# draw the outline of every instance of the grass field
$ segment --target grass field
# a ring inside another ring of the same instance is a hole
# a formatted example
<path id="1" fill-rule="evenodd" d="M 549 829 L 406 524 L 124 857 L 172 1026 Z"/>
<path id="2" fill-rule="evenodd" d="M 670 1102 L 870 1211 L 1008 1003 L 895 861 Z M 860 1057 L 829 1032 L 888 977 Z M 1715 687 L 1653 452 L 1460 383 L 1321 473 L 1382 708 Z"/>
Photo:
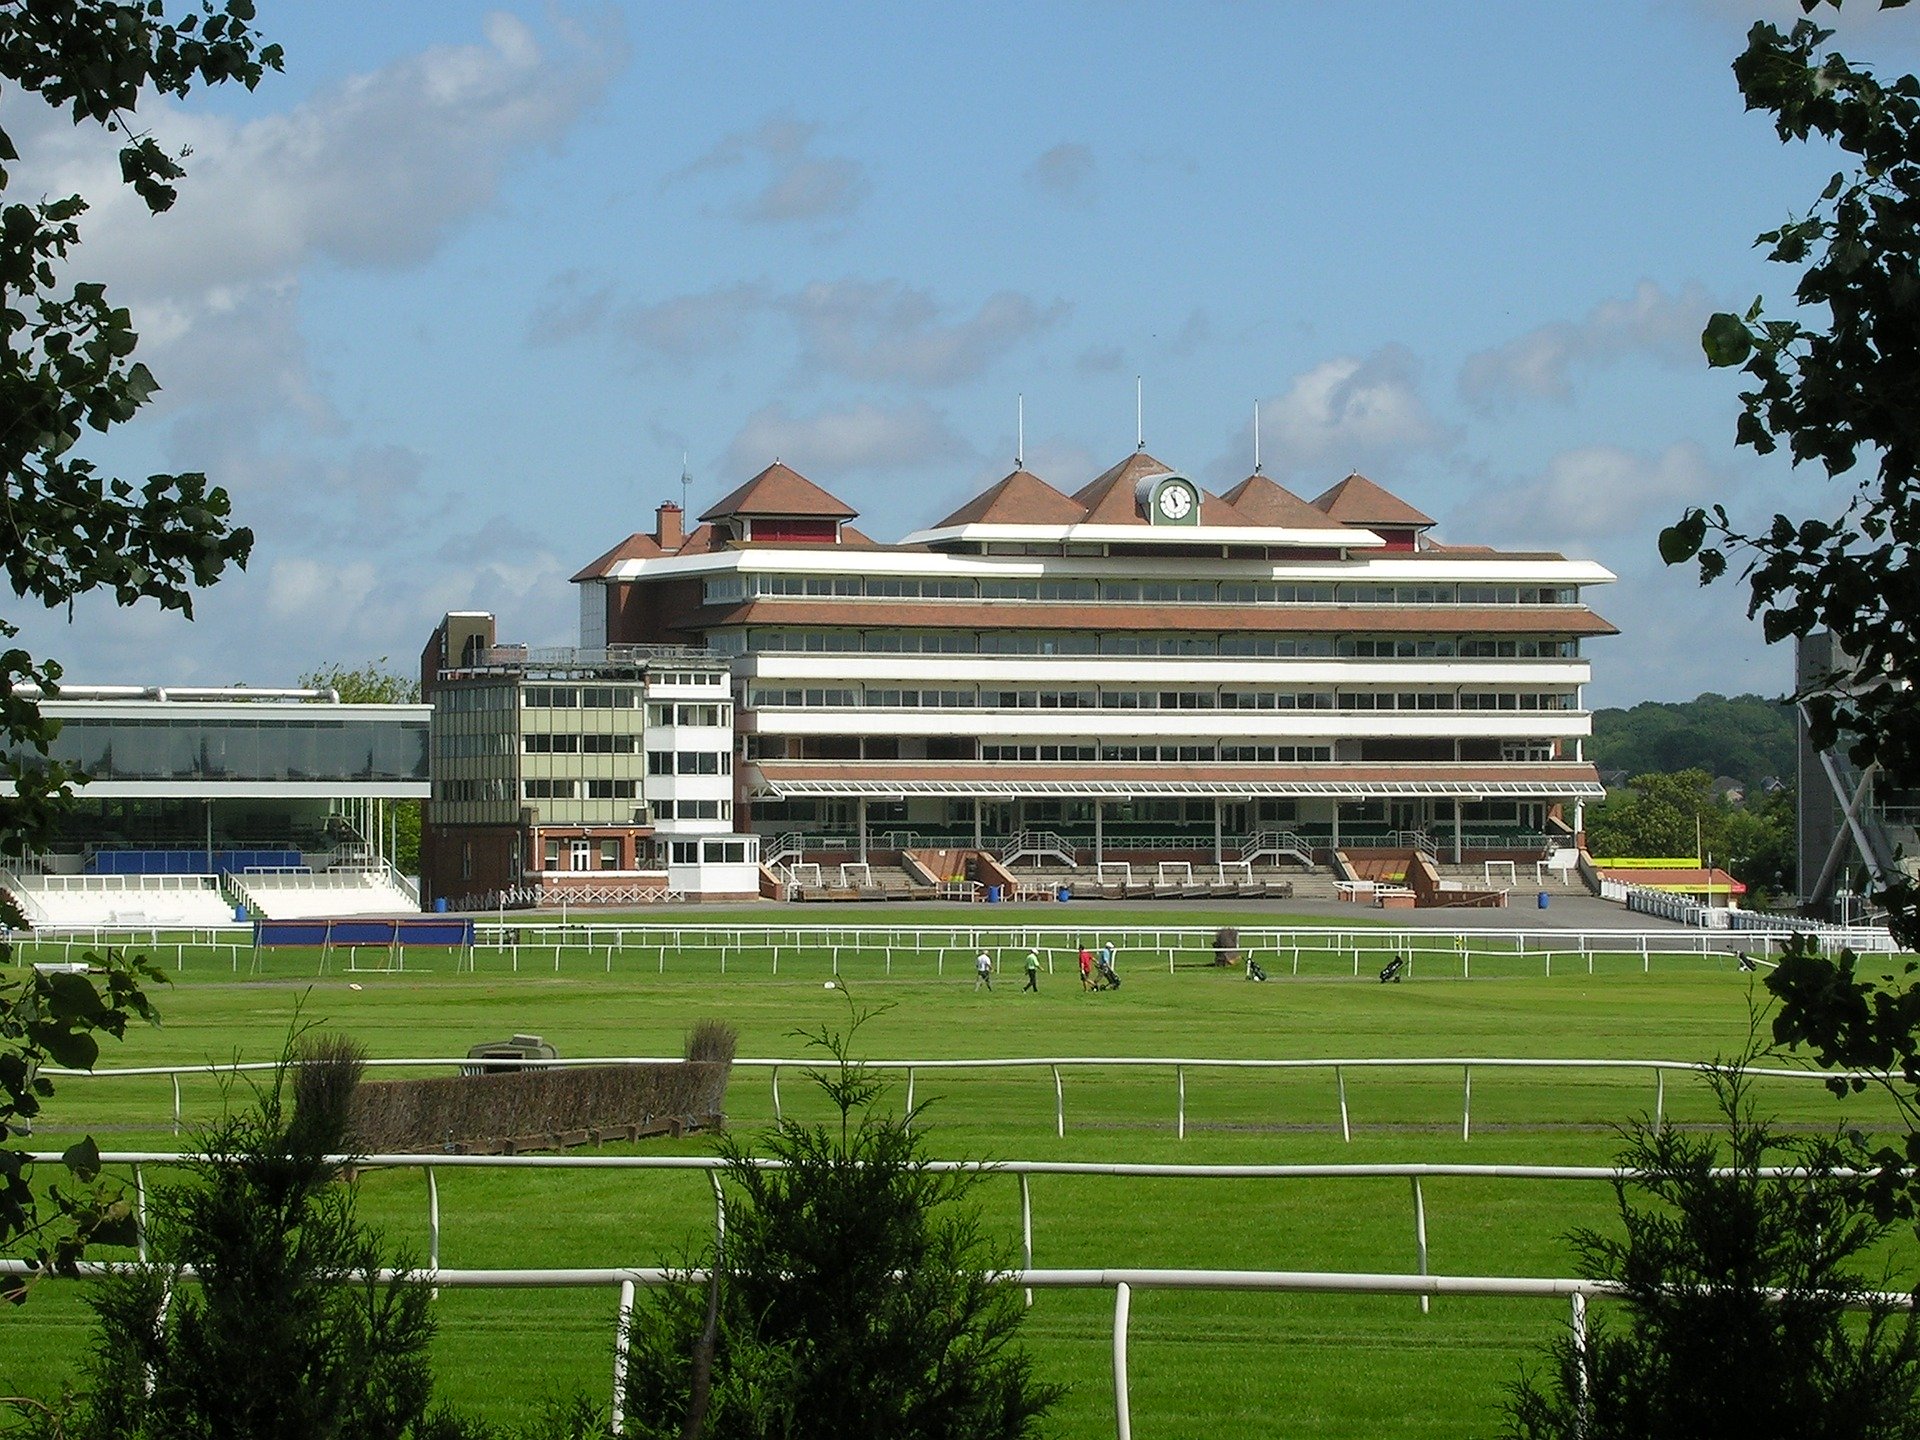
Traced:
<path id="1" fill-rule="evenodd" d="M 1537 958 L 1492 952 L 1473 957 L 1472 978 L 1423 960 L 1407 985 L 1354 982 L 1345 954 L 1312 950 L 1271 984 L 1122 954 L 1123 989 L 1087 996 L 1063 964 L 1034 996 L 1019 993 L 1014 956 L 992 993 L 975 993 L 964 959 L 936 976 L 923 956 L 791 951 L 773 974 L 763 955 L 686 949 L 664 966 L 584 951 L 509 972 L 503 965 L 314 975 L 314 956 L 280 953 L 253 978 L 210 956 L 190 956 L 159 998 L 166 1024 L 109 1049 L 109 1067 L 272 1058 L 297 1017 L 350 1033 L 381 1057 L 451 1055 L 516 1030 L 544 1034 L 565 1056 L 675 1054 L 690 1023 L 715 1016 L 738 1027 L 742 1057 L 800 1057 L 795 1030 L 844 1023 L 847 1001 L 822 983 L 835 974 L 861 1003 L 885 1007 L 860 1034 L 860 1051 L 874 1060 L 1051 1056 L 1234 1058 L 1494 1057 L 1706 1060 L 1738 1051 L 1747 1037 L 1751 984 L 1723 957 L 1603 955 L 1544 974 Z M 1619 1145 L 1613 1127 L 1654 1105 L 1650 1073 L 1474 1070 L 1472 1139 L 1461 1139 L 1461 1070 L 1346 1070 L 1353 1138 L 1342 1143 L 1335 1077 L 1328 1071 L 1187 1070 L 1185 1140 L 1177 1138 L 1171 1068 L 1065 1069 L 1066 1135 L 1057 1137 L 1049 1071 L 920 1070 L 915 1079 L 931 1153 L 944 1158 L 1302 1164 L 1368 1161 L 1607 1163 Z M 1132 1329 L 1132 1412 L 1136 1435 L 1279 1434 L 1462 1436 L 1497 1433 L 1503 1388 L 1566 1316 L 1559 1302 L 1442 1298 L 1424 1315 L 1412 1299 L 1135 1293 Z M 1413 1271 L 1412 1195 L 1406 1179 L 1228 1180 L 1037 1177 L 1032 1183 L 1036 1265 Z M 456 1172 L 439 1175 L 445 1266 L 653 1265 L 687 1259 L 711 1227 L 711 1192 L 699 1174 Z M 501 1419 L 525 1414 L 546 1396 L 582 1388 L 604 1399 L 612 1358 L 611 1292 L 446 1292 L 439 1302 L 442 1393 Z M 1432 1270 L 1451 1274 L 1570 1274 L 1566 1230 L 1609 1223 L 1612 1195 L 1603 1183 L 1444 1179 L 1424 1183 Z M 1043 1374 L 1074 1385 L 1051 1428 L 1063 1437 L 1112 1434 L 1109 1291 L 1039 1293 L 1025 1333 Z M 107 1149 L 173 1148 L 168 1080 L 93 1078 L 63 1081 L 37 1137 L 49 1149 L 90 1130 Z M 0 1384 L 16 1395 L 54 1392 L 86 1347 L 86 1314 L 72 1288 L 48 1284 L 0 1322 Z M 425 1253 L 425 1187 L 418 1172 L 384 1171 L 361 1180 L 362 1206 L 396 1244 Z M 1763 1093 L 1782 1121 L 1831 1128 L 1844 1110 L 1815 1083 L 1772 1081 Z M 767 1072 L 739 1068 L 727 1098 L 731 1125 L 750 1131 L 773 1115 Z M 1020 1240 L 1017 1181 L 1000 1175 L 976 1192 L 989 1224 L 1013 1256 Z M 1669 1078 L 1665 1113 L 1691 1123 L 1712 1118 L 1702 1083 Z M 188 1118 L 214 1114 L 222 1095 L 214 1080 L 189 1078 L 181 1091 Z M 796 1070 L 780 1084 L 787 1114 L 823 1113 Z M 647 1146 L 646 1153 L 708 1153 L 710 1138 Z M 1887 1119 L 1865 1095 L 1846 1117 L 1869 1128 Z M 1911 1271 L 1911 1243 L 1890 1257 Z"/>

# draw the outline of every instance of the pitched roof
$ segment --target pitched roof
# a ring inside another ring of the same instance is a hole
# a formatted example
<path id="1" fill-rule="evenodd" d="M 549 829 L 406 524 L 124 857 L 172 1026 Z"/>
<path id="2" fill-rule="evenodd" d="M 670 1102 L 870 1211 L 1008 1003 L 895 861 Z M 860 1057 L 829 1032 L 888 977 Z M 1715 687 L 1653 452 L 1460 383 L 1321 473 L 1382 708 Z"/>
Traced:
<path id="1" fill-rule="evenodd" d="M 975 523 L 1030 525 L 1076 524 L 1085 519 L 1085 507 L 1025 469 L 1016 469 L 994 485 L 937 523 L 936 529 Z"/>
<path id="2" fill-rule="evenodd" d="M 572 582 L 582 582 L 603 577 L 617 564 L 624 561 L 658 556 L 666 554 L 650 534 L 636 532 L 594 560 L 570 577 Z"/>
<path id="3" fill-rule="evenodd" d="M 1434 521 L 1356 471 L 1313 500 L 1312 505 L 1339 523 L 1363 528 L 1379 525 L 1395 527 L 1429 527 Z"/>
<path id="4" fill-rule="evenodd" d="M 1143 478 L 1172 472 L 1170 467 L 1143 451 L 1136 451 L 1097 477 L 1071 497 L 1086 507 L 1085 522 L 1099 524 L 1119 524 L 1142 523 L 1136 496 L 1137 483 Z"/>
<path id="5" fill-rule="evenodd" d="M 1225 493 L 1221 498 L 1254 525 L 1264 527 L 1319 530 L 1332 528 L 1330 517 L 1263 474 L 1256 472 Z"/>
<path id="6" fill-rule="evenodd" d="M 851 519 L 859 513 L 790 468 L 776 461 L 699 516 L 702 521 L 739 515 L 825 517 Z"/>

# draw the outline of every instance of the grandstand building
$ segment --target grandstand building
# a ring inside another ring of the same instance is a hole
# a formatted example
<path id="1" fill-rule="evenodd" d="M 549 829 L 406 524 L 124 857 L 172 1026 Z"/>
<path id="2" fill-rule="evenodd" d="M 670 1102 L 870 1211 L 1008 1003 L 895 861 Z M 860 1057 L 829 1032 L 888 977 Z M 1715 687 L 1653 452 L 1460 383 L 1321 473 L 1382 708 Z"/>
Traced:
<path id="1" fill-rule="evenodd" d="M 1321 850 L 1419 834 L 1441 852 L 1534 846 L 1579 829 L 1581 804 L 1604 793 L 1584 750 L 1589 638 L 1616 632 L 1586 604 L 1586 589 L 1615 579 L 1596 563 L 1439 542 L 1429 517 L 1357 473 L 1308 503 L 1258 471 L 1219 495 L 1140 450 L 1069 495 L 1022 468 L 900 543 L 878 543 L 855 527 L 855 509 L 777 462 L 709 508 L 689 532 L 679 505 L 661 505 L 653 532 L 631 535 L 578 573 L 582 647 L 694 646 L 730 660 L 740 745 L 733 822 L 740 830 L 828 851 L 942 845 L 998 848 L 1038 831 L 1080 859 L 1185 848 L 1217 859 L 1243 854 L 1276 831 Z"/>
<path id="2" fill-rule="evenodd" d="M 536 650 L 498 643 L 493 615 L 455 611 L 436 628 L 421 656 L 422 690 L 433 710 L 432 795 L 423 827 L 422 874 L 428 901 L 446 899 L 458 907 L 496 904 L 629 903 L 674 898 L 750 898 L 759 895 L 758 840 L 735 833 L 733 704 L 728 664 L 699 648 L 631 646 Z"/>
<path id="3" fill-rule="evenodd" d="M 416 887 L 394 867 L 394 803 L 426 798 L 428 707 L 345 704 L 330 690 L 66 685 L 40 709 L 61 724 L 49 755 L 86 777 L 47 849 L 8 863 L 0 882 L 31 922 L 40 927 L 120 924 L 194 926 L 233 923 L 237 913 L 268 918 L 395 913 L 419 909 Z"/>

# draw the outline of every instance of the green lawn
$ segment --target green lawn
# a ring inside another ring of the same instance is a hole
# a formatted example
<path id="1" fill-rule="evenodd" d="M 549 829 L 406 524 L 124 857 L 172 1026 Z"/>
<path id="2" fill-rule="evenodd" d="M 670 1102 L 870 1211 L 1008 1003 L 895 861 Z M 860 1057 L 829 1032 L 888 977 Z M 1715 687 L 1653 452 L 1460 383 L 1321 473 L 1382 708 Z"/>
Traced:
<path id="1" fill-rule="evenodd" d="M 1712 1059 L 1741 1049 L 1748 1029 L 1750 982 L 1722 958 L 1614 956 L 1557 960 L 1550 980 L 1537 957 L 1476 955 L 1471 972 L 1423 958 L 1407 985 L 1354 982 L 1347 954 L 1311 949 L 1267 985 L 1123 951 L 1119 993 L 1083 995 L 1064 955 L 1037 995 L 1020 994 L 1014 955 L 992 993 L 974 993 L 966 956 L 937 956 L 842 950 L 838 976 L 861 1003 L 883 1007 L 860 1037 L 869 1058 L 1108 1057 L 1252 1058 L 1477 1057 Z M 917 1072 L 931 1152 L 942 1157 L 1220 1163 L 1400 1161 L 1607 1163 L 1618 1146 L 1613 1127 L 1654 1105 L 1649 1072 L 1474 1071 L 1472 1139 L 1461 1139 L 1462 1071 L 1347 1069 L 1353 1141 L 1342 1143 L 1335 1077 L 1328 1071 L 1187 1070 L 1187 1138 L 1175 1137 L 1175 1077 L 1169 1068 L 1064 1069 L 1066 1136 L 1055 1136 L 1053 1079 L 1047 1070 Z M 213 956 L 191 954 L 158 998 L 167 1023 L 108 1050 L 108 1067 L 272 1058 L 297 1018 L 350 1032 L 379 1057 L 450 1055 L 516 1030 L 544 1034 L 565 1056 L 677 1054 L 688 1025 L 711 1015 L 738 1027 L 742 1057 L 801 1057 L 800 1031 L 846 1020 L 831 952 L 759 952 L 680 949 L 666 956 L 567 951 L 556 974 L 551 949 L 512 972 L 504 955 L 482 955 L 476 975 L 430 970 L 314 974 L 317 956 L 277 953 L 254 978 Z M 1557 1302 L 1441 1299 L 1424 1316 L 1413 1299 L 1138 1293 L 1132 1310 L 1132 1403 L 1135 1434 L 1479 1435 L 1497 1432 L 1503 1386 L 1565 1316 Z M 1406 1179 L 1281 1180 L 1034 1178 L 1034 1260 L 1041 1266 L 1172 1266 L 1409 1271 L 1415 1268 L 1411 1187 Z M 671 1264 L 694 1253 L 712 1222 L 711 1192 L 699 1174 L 442 1172 L 439 1176 L 445 1266 Z M 442 1391 L 500 1418 L 525 1414 L 547 1393 L 608 1388 L 615 1297 L 609 1292 L 444 1292 L 439 1303 Z M 1569 1274 L 1566 1230 L 1609 1221 L 1605 1184 L 1447 1179 L 1424 1182 L 1432 1270 L 1457 1274 Z M 1111 1435 L 1110 1291 L 1039 1293 L 1025 1334 L 1044 1374 L 1074 1384 L 1053 1428 L 1063 1436 Z M 37 1137 L 50 1149 L 89 1129 L 108 1148 L 171 1147 L 171 1088 L 165 1078 L 64 1080 Z M 0 1322 L 0 1382 L 11 1393 L 52 1393 L 85 1347 L 86 1315 L 73 1290 L 50 1283 Z M 383 1171 L 361 1181 L 361 1205 L 398 1245 L 425 1252 L 425 1184 L 417 1172 Z M 1836 1125 L 1843 1108 L 1814 1083 L 1771 1081 L 1763 1092 L 1783 1121 Z M 773 1114 L 768 1073 L 741 1067 L 727 1097 L 731 1124 L 750 1131 Z M 1019 1184 L 1001 1175 L 983 1182 L 978 1201 L 1010 1255 L 1019 1248 Z M 1700 1082 L 1669 1078 L 1665 1113 L 1690 1122 L 1711 1118 Z M 181 1090 L 188 1118 L 211 1115 L 222 1100 L 215 1081 L 190 1077 Z M 780 1081 L 787 1114 L 823 1113 L 796 1069 Z M 1851 1121 L 1871 1127 L 1888 1119 L 1870 1095 L 1849 1103 Z M 696 1136 L 646 1153 L 706 1153 L 712 1142 Z"/>

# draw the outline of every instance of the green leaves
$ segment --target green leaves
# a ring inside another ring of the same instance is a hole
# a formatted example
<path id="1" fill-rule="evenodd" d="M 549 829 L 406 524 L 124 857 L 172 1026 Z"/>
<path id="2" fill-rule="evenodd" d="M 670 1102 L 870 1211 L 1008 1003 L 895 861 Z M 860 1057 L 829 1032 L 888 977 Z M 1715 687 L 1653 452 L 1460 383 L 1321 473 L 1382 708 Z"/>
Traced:
<path id="1" fill-rule="evenodd" d="M 1663 529 L 1659 538 L 1659 550 L 1663 562 L 1669 565 L 1681 564 L 1694 557 L 1704 542 L 1706 531 L 1706 516 L 1704 511 L 1696 508 L 1687 512 L 1679 522 Z"/>
<path id="2" fill-rule="evenodd" d="M 1752 337 L 1745 322 L 1738 316 L 1725 312 L 1713 314 L 1702 334 L 1702 343 L 1709 365 L 1718 368 L 1741 365 L 1753 350 Z"/>

